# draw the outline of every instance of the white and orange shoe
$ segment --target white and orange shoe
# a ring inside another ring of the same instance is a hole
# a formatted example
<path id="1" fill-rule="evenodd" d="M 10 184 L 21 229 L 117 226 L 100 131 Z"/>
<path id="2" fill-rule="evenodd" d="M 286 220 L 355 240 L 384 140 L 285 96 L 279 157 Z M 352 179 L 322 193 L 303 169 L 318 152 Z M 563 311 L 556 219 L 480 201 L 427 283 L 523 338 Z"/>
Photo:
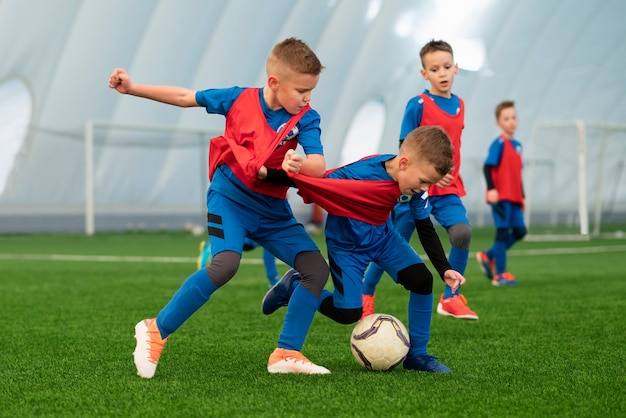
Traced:
<path id="1" fill-rule="evenodd" d="M 361 319 L 365 318 L 365 317 L 375 313 L 375 307 L 374 309 L 375 301 L 375 294 L 371 295 L 363 294 L 362 297 L 362 314 Z"/>
<path id="2" fill-rule="evenodd" d="M 329 370 L 321 366 L 315 364 L 309 360 L 300 352 L 296 350 L 289 350 L 280 348 L 276 348 L 269 358 L 267 368 L 270 373 L 291 373 L 314 374 L 330 374 Z"/>
<path id="3" fill-rule="evenodd" d="M 154 376 L 158 362 L 164 346 L 169 337 L 162 339 L 158 328 L 156 324 L 156 318 L 142 320 L 136 324 L 135 329 L 136 347 L 133 353 L 134 357 L 134 362 L 137 369 L 137 374 L 144 378 L 151 378 Z"/>
<path id="4" fill-rule="evenodd" d="M 468 304 L 466 299 L 462 294 L 452 296 L 452 297 L 444 299 L 443 293 L 437 306 L 437 313 L 444 316 L 450 316 L 461 319 L 478 320 L 478 315 L 470 309 L 467 305 Z"/>
<path id="5" fill-rule="evenodd" d="M 495 276 L 494 277 L 492 281 L 492 285 L 497 286 L 503 286 L 518 285 L 519 283 L 515 278 L 510 272 L 505 272 Z"/>

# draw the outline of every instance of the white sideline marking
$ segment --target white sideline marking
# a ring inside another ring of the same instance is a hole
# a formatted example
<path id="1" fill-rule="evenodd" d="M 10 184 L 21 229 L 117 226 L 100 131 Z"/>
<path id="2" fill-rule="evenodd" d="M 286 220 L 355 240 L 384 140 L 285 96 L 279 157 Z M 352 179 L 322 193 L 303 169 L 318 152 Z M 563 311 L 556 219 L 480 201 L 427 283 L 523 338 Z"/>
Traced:
<path id="1" fill-rule="evenodd" d="M 67 261 L 90 262 L 117 262 L 140 263 L 174 263 L 193 264 L 197 263 L 197 257 L 167 257 L 145 256 L 108 256 L 86 255 L 41 254 L 0 254 L 0 260 L 17 260 L 40 261 Z M 241 260 L 241 264 L 263 264 L 263 259 L 244 259 Z"/>
<path id="2" fill-rule="evenodd" d="M 118 262 L 141 263 L 170 263 L 193 264 L 197 263 L 197 257 L 167 257 L 145 256 L 108 256 L 86 255 L 41 254 L 0 254 L 0 260 L 54 261 L 100 262 Z M 626 245 L 616 245 L 612 246 L 603 246 L 570 248 L 566 247 L 558 248 L 518 250 L 512 250 L 508 252 L 508 256 L 533 256 L 556 255 L 579 254 L 587 254 L 611 252 L 626 252 Z M 263 264 L 263 260 L 258 258 L 247 258 L 244 256 L 241 260 L 241 264 L 256 265 Z M 476 256 L 473 252 L 470 257 Z M 426 256 L 421 257 L 426 260 Z M 277 262 L 282 263 L 278 259 Z"/>
<path id="3" fill-rule="evenodd" d="M 506 254 L 513 256 L 524 256 L 547 255 L 585 254 L 599 253 L 610 252 L 626 252 L 626 246 L 602 246 L 592 247 L 570 248 L 555 248 L 539 249 L 517 250 L 511 250 Z"/>

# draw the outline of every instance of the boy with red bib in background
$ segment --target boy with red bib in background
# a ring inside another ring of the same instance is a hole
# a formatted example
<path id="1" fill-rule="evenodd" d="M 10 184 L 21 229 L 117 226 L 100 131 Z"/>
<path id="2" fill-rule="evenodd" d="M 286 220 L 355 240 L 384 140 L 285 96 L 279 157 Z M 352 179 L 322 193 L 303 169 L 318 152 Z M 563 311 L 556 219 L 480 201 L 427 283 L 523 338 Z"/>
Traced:
<path id="1" fill-rule="evenodd" d="M 484 274 L 491 280 L 494 286 L 517 285 L 517 281 L 512 274 L 507 271 L 506 264 L 506 251 L 526 235 L 527 231 L 523 215 L 524 201 L 522 178 L 522 144 L 512 137 L 516 130 L 518 121 L 513 101 L 504 101 L 496 107 L 495 113 L 497 124 L 503 132 L 492 142 L 484 166 L 484 173 L 487 185 L 486 200 L 491 206 L 496 232 L 495 240 L 492 246 L 487 252 L 477 252 L 477 260 Z"/>
<path id="2" fill-rule="evenodd" d="M 429 187 L 428 198 L 432 208 L 432 215 L 447 231 L 451 245 L 448 261 L 455 271 L 464 274 L 469 256 L 469 248 L 471 237 L 471 229 L 465 208 L 460 198 L 466 194 L 460 173 L 461 159 L 461 134 L 464 127 L 464 105 L 462 100 L 451 92 L 454 77 L 458 72 L 458 65 L 454 63 L 453 50 L 447 42 L 440 40 L 432 40 L 423 46 L 420 52 L 422 67 L 420 71 L 424 79 L 430 82 L 431 90 L 425 90 L 423 94 L 411 98 L 407 104 L 401 127 L 400 144 L 409 132 L 420 126 L 440 126 L 446 131 L 453 145 L 454 170 L 436 184 Z M 478 319 L 478 315 L 470 309 L 464 296 L 460 294 L 460 287 L 454 291 L 447 285 L 437 305 L 437 312 L 442 315 L 457 318 L 474 320 Z M 365 274 L 363 290 L 363 317 L 374 313 L 374 296 L 375 288 L 384 270 L 376 264 L 371 264 Z M 392 214 L 394 226 L 408 242 L 416 226 L 410 214 L 410 200 L 400 199 Z"/>

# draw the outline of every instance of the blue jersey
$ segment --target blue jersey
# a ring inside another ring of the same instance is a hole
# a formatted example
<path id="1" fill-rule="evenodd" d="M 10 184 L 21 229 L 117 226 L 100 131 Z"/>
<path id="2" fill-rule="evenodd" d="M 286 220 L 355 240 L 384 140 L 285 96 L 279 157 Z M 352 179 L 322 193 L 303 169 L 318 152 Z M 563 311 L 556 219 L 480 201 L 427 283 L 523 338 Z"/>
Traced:
<path id="1" fill-rule="evenodd" d="M 239 180 L 227 165 L 221 164 L 214 174 L 209 190 L 218 192 L 256 212 L 271 213 L 277 199 L 252 191 Z M 307 112 L 288 135 L 285 140 L 296 138 L 306 154 L 323 154 L 323 148 L 321 142 L 320 115 L 312 109 Z M 208 113 L 226 115 L 239 96 L 246 88 L 232 87 L 223 89 L 209 89 L 196 92 L 196 100 L 198 104 L 204 107 Z M 268 108 L 263 97 L 263 89 L 259 89 L 259 101 L 265 117 L 271 128 L 279 132 L 293 115 L 289 114 L 285 109 L 273 110 Z"/>
<path id="2" fill-rule="evenodd" d="M 504 145 L 503 138 L 499 137 L 494 140 L 490 146 L 487 157 L 485 161 L 485 165 L 494 166 L 499 166 L 502 156 Z M 522 144 L 515 139 L 511 138 L 510 140 L 512 145 L 515 149 L 520 156 L 522 153 Z"/>
<path id="3" fill-rule="evenodd" d="M 346 217 L 333 215 L 329 213 L 326 222 L 326 239 L 329 244 L 340 247 L 345 250 L 358 249 L 365 251 L 380 246 L 381 239 L 392 229 L 389 221 L 381 225 L 374 225 Z M 327 177 L 332 178 L 360 180 L 381 180 L 394 181 L 386 171 L 385 162 L 396 157 L 396 155 L 384 154 L 365 158 L 332 171 Z"/>
<path id="4" fill-rule="evenodd" d="M 431 206 L 429 203 L 428 192 L 423 191 L 418 194 L 412 195 L 409 203 L 411 211 L 412 218 L 416 220 L 420 220 L 425 219 L 429 217 L 431 213 Z"/>
<path id="5" fill-rule="evenodd" d="M 342 216 L 333 215 L 328 213 L 325 230 L 327 247 L 334 287 L 333 300 L 334 306 L 343 309 L 354 309 L 362 306 L 362 280 L 369 262 L 377 262 L 387 270 L 394 281 L 398 281 L 398 272 L 403 271 L 409 266 L 424 263 L 393 226 L 389 217 L 384 224 L 377 225 Z M 368 157 L 331 172 L 327 177 L 332 178 L 360 180 L 392 180 L 385 168 L 385 162 L 396 156 L 388 154 Z M 415 200 L 416 210 L 421 213 L 417 208 L 420 203 L 424 204 L 428 199 L 421 199 L 421 195 L 412 196 L 411 201 Z M 427 206 L 420 209 L 428 210 Z M 413 206 L 405 203 L 406 207 Z"/>
<path id="6" fill-rule="evenodd" d="M 402 140 L 412 131 L 421 125 L 423 110 L 423 100 L 419 95 L 410 99 L 407 104 L 402 122 L 400 136 L 400 140 Z M 436 95 L 432 95 L 427 89 L 424 93 L 432 98 L 437 106 L 450 115 L 457 115 L 460 111 L 460 101 L 458 96 L 452 94 L 451 99 Z"/>

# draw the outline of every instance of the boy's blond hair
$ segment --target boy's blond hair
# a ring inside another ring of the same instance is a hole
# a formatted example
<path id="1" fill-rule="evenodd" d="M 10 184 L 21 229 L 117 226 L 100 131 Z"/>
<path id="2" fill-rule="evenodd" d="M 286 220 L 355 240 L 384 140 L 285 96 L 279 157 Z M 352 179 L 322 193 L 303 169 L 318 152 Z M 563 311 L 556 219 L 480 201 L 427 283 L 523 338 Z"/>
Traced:
<path id="1" fill-rule="evenodd" d="M 400 149 L 400 155 L 409 157 L 413 161 L 424 161 L 433 164 L 439 175 L 444 176 L 452 171 L 453 167 L 453 153 L 452 144 L 449 137 L 445 131 L 438 126 L 422 126 L 415 129 L 408 134 L 402 142 Z"/>
<path id="2" fill-rule="evenodd" d="M 420 52 L 420 58 L 422 63 L 422 67 L 424 67 L 424 63 L 423 60 L 425 55 L 438 51 L 449 52 L 454 57 L 452 46 L 445 41 L 441 40 L 436 40 L 432 39 L 432 40 L 425 44 L 422 48 Z"/>
<path id="3" fill-rule="evenodd" d="M 266 68 L 268 74 L 274 73 L 285 67 L 297 73 L 302 74 L 319 75 L 324 67 L 314 52 L 310 49 L 306 43 L 301 40 L 292 37 L 286 39 L 274 46 L 267 59 Z"/>
<path id="4" fill-rule="evenodd" d="M 495 111 L 496 121 L 498 121 L 501 113 L 504 109 L 510 108 L 514 108 L 515 103 L 511 100 L 504 100 L 496 106 Z"/>

